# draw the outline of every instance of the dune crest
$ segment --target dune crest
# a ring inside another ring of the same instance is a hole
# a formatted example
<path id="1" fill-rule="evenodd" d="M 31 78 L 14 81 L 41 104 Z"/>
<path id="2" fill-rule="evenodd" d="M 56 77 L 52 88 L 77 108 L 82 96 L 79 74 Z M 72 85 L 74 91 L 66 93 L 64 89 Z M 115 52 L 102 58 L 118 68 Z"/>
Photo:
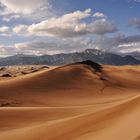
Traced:
<path id="1" fill-rule="evenodd" d="M 139 140 L 140 126 L 139 122 L 140 114 L 140 77 L 140 66 L 126 66 L 122 67 L 116 66 L 99 65 L 90 61 L 84 61 L 84 62 L 67 65 L 48 70 L 45 69 L 40 71 L 10 79 L 11 80 L 0 80 L 0 87 L 0 140 L 66 140 L 135 140 Z"/>

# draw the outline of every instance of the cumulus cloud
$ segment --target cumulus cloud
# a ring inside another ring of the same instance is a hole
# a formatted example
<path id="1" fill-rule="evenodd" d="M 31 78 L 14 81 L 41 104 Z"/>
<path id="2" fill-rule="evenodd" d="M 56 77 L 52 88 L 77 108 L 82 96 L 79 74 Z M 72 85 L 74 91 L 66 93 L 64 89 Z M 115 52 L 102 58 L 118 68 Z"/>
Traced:
<path id="1" fill-rule="evenodd" d="M 100 36 L 94 40 L 90 41 L 90 44 L 91 48 L 96 48 L 106 51 L 106 52 L 125 53 L 136 51 L 140 52 L 140 36 L 135 37 L 137 36 L 133 35 L 135 36 L 126 36 L 123 34 L 120 33 L 112 37 L 104 36 Z"/>
<path id="2" fill-rule="evenodd" d="M 3 20 L 8 22 L 13 19 L 15 19 L 15 20 L 19 18 L 27 18 L 31 20 L 35 20 L 37 21 L 42 19 L 46 17 L 50 17 L 48 16 L 53 15 L 53 10 L 52 12 L 50 1 L 52 0 L 26 0 L 22 1 L 18 0 L 0 0 L 0 17 L 1 15 Z"/>
<path id="3" fill-rule="evenodd" d="M 132 43 L 122 44 L 118 46 L 118 52 L 125 53 L 136 52 L 140 52 L 140 48 L 139 45 L 140 47 L 140 42 L 136 42 L 138 43 Z"/>
<path id="4" fill-rule="evenodd" d="M 94 20 L 93 21 L 89 23 L 85 21 L 83 21 L 87 18 L 92 18 L 92 13 L 91 9 L 88 9 L 84 11 L 76 11 L 72 13 L 66 14 L 60 17 L 55 18 L 51 18 L 47 20 L 45 20 L 37 24 L 32 24 L 34 25 L 29 26 L 28 30 L 30 34 L 36 35 L 39 36 L 44 36 L 61 37 L 75 37 L 89 34 L 93 34 L 102 35 L 108 33 L 113 33 L 117 31 L 117 27 L 106 19 L 102 19 Z"/>
<path id="5" fill-rule="evenodd" d="M 0 45 L 0 57 L 5 57 L 11 55 L 15 55 L 16 53 L 15 54 L 16 51 L 14 47 L 10 45 Z"/>
<path id="6" fill-rule="evenodd" d="M 27 35 L 27 30 L 28 26 L 26 25 L 17 25 L 19 26 L 15 26 L 13 29 L 13 32 L 19 35 L 20 34 L 21 35 L 25 35 L 23 36 Z"/>
<path id="7" fill-rule="evenodd" d="M 20 53 L 31 55 L 40 55 L 49 54 L 66 53 L 70 52 L 81 51 L 90 48 L 100 49 L 105 51 L 107 52 L 126 53 L 134 51 L 139 51 L 140 53 L 140 36 L 125 36 L 124 34 L 120 33 L 112 37 L 104 36 L 99 36 L 96 38 L 83 37 L 77 38 L 69 38 L 61 40 L 59 39 L 55 39 L 44 41 L 37 41 L 21 43 L 17 43 L 13 45 L 5 46 L 7 45 L 0 45 L 0 56 L 13 55 Z"/>
<path id="8" fill-rule="evenodd" d="M 17 51 L 18 49 L 18 52 L 23 52 L 27 54 L 27 53 L 32 52 L 32 54 L 41 55 L 45 54 L 49 54 L 66 53 L 76 51 L 83 50 L 81 49 L 85 49 L 86 45 L 88 49 L 89 40 L 88 39 L 84 39 L 84 41 L 81 37 L 81 39 L 74 39 L 60 40 L 58 39 L 54 40 L 42 41 L 38 41 L 22 43 L 18 43 L 14 45 L 14 49 L 15 47 Z"/>
<path id="9" fill-rule="evenodd" d="M 93 17 L 100 18 L 106 18 L 106 15 L 103 13 L 97 12 L 93 14 Z"/>
<path id="10" fill-rule="evenodd" d="M 29 14 L 33 12 L 38 8 L 40 7 L 42 3 L 41 4 L 41 0 L 26 0 L 22 1 L 16 0 L 0 0 L 1 4 L 5 6 L 8 10 L 14 13 L 18 13 Z"/>
<path id="11" fill-rule="evenodd" d="M 109 51 L 114 52 L 118 52 L 122 53 L 127 52 L 125 53 L 135 51 L 140 51 L 140 36 L 138 35 L 126 36 L 123 34 L 117 34 L 117 35 L 113 37 L 101 36 L 94 41 L 96 42 L 92 43 L 96 46 L 98 46 L 98 48 L 102 49 L 108 52 Z"/>
<path id="12" fill-rule="evenodd" d="M 11 36 L 10 28 L 7 26 L 1 26 L 0 29 L 0 36 Z"/>
<path id="13" fill-rule="evenodd" d="M 55 40 L 56 41 L 52 40 L 54 41 L 36 41 L 32 42 L 18 43 L 11 45 L 0 45 L 0 55 L 1 57 L 6 56 L 18 54 L 36 55 L 53 54 L 62 53 L 73 52 L 73 50 L 77 50 L 77 51 L 81 48 L 83 47 L 80 47 L 79 49 L 80 43 L 81 42 L 73 41 L 71 39 L 71 43 L 70 40 L 65 40 L 61 41 Z"/>
<path id="14" fill-rule="evenodd" d="M 1 26 L 3 27 L 0 27 L 0 33 L 4 33 L 9 31 L 9 27 L 5 26 Z"/>
<path id="15" fill-rule="evenodd" d="M 2 20 L 8 22 L 13 19 L 19 19 L 20 17 L 20 15 L 16 14 L 14 15 L 6 15 L 2 17 Z"/>
<path id="16" fill-rule="evenodd" d="M 132 35 L 134 36 L 130 36 L 122 38 L 119 45 L 118 44 L 117 50 L 118 52 L 127 53 L 136 51 L 140 52 L 140 35 Z"/>
<path id="17" fill-rule="evenodd" d="M 94 22 L 88 25 L 89 27 L 89 32 L 95 34 L 99 35 L 103 35 L 107 33 L 113 33 L 117 31 L 117 27 L 112 23 L 111 22 L 106 20 L 107 19 L 100 19 L 102 20 L 97 20 Z"/>
<path id="18" fill-rule="evenodd" d="M 80 20 L 84 19 L 90 16 L 91 11 L 92 10 L 88 9 L 83 12 L 79 11 L 77 11 L 72 13 L 66 14 L 62 16 L 57 18 L 53 18 L 40 22 L 41 23 L 31 25 L 28 29 L 28 31 L 32 34 L 40 36 L 50 36 L 67 37 L 79 36 L 85 34 L 86 34 L 87 31 L 85 31 L 86 25 L 87 27 L 86 23 L 80 23 Z"/>

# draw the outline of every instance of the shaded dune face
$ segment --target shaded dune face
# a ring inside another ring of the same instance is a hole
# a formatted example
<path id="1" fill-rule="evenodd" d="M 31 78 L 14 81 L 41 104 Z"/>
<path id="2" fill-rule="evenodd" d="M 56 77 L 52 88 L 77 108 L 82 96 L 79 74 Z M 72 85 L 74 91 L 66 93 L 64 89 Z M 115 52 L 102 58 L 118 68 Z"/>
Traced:
<path id="1" fill-rule="evenodd" d="M 125 67 L 122 69 L 118 67 L 114 67 L 106 66 L 100 68 L 102 69 L 98 70 L 91 65 L 85 63 L 67 65 L 53 69 L 54 70 L 46 71 L 46 70 L 32 74 L 17 78 L 4 82 L 0 82 L 0 94 L 1 106 L 15 106 L 38 106 L 51 105 L 66 104 L 70 105 L 83 104 L 89 104 L 93 102 L 94 95 L 100 98 L 110 95 L 110 94 L 116 96 L 116 92 L 118 96 L 119 95 L 127 93 L 131 93 L 132 90 L 134 94 L 138 92 L 140 88 L 139 85 L 140 81 L 138 77 L 140 72 L 130 68 Z M 79 99 L 81 99 L 80 101 L 79 103 Z"/>
<path id="2" fill-rule="evenodd" d="M 139 140 L 140 132 L 140 126 L 139 122 L 140 114 L 140 85 L 140 66 L 124 66 L 126 67 L 103 66 L 88 61 L 88 62 L 77 63 L 55 68 L 51 70 L 45 70 L 30 74 L 14 78 L 14 79 L 4 81 L 0 81 L 0 140 Z"/>

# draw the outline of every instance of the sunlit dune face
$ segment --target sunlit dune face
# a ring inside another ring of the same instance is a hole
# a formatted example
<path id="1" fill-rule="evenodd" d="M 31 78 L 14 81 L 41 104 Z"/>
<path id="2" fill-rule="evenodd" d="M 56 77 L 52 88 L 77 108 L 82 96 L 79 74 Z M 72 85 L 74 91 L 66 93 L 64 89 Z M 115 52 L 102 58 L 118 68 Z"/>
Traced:
<path id="1" fill-rule="evenodd" d="M 25 72 L 30 71 L 30 73 L 22 75 L 18 75 L 15 77 L 8 80 L 1 80 L 0 83 L 0 130 L 0 139 L 5 140 L 11 139 L 14 140 L 33 140 L 42 139 L 40 140 L 52 139 L 63 140 L 68 138 L 72 140 L 77 140 L 92 139 L 99 140 L 103 139 L 108 140 L 113 140 L 114 136 L 120 139 L 123 137 L 123 139 L 128 140 L 131 138 L 138 140 L 140 126 L 138 125 L 140 114 L 139 108 L 140 106 L 140 99 L 139 94 L 140 90 L 139 85 L 140 81 L 138 77 L 140 73 L 138 66 L 126 66 L 122 67 L 108 66 L 102 66 L 102 71 L 96 71 L 92 62 L 92 67 L 85 62 L 85 64 L 75 64 L 58 67 L 34 66 L 25 66 L 9 67 L 8 72 L 15 73 L 20 71 Z M 4 67 L 1 71 L 1 73 L 8 70 Z M 33 73 L 32 69 L 39 69 Z M 126 131 L 126 125 L 128 129 Z"/>

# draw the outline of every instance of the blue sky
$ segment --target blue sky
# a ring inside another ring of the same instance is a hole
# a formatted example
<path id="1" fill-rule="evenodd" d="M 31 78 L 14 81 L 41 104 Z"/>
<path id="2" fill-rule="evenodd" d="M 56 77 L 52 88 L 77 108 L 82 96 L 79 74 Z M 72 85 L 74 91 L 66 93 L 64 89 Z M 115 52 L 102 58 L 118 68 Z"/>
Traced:
<path id="1" fill-rule="evenodd" d="M 62 52 L 66 53 L 74 51 L 80 51 L 88 48 L 92 48 L 101 49 L 106 51 L 126 53 L 127 52 L 140 51 L 140 0 L 26 0 L 22 1 L 16 0 L 0 0 L 0 56 L 4 56 L 18 54 L 16 53 L 34 54 L 38 55 L 47 54 L 61 53 Z"/>

